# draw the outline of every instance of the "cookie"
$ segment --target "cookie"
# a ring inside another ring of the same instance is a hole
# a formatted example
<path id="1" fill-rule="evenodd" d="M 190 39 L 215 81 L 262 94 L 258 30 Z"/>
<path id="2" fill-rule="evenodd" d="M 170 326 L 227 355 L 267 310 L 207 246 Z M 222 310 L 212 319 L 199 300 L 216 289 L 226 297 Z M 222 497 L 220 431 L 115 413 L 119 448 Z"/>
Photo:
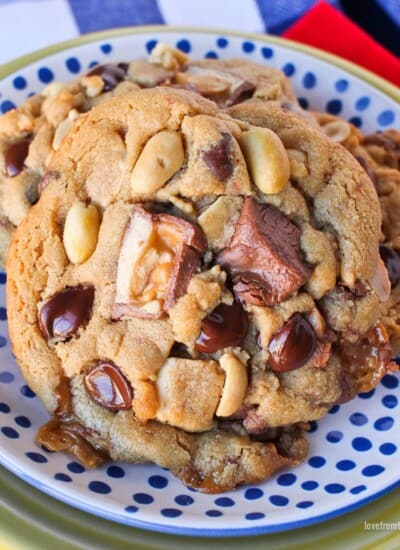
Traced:
<path id="1" fill-rule="evenodd" d="M 33 204 L 38 200 L 41 180 L 51 160 L 52 155 L 60 146 L 74 119 L 95 105 L 115 95 L 123 94 L 138 88 L 146 88 L 161 85 L 187 88 L 213 100 L 222 107 L 254 97 L 264 100 L 283 100 L 295 106 L 297 102 L 292 87 L 280 71 L 244 60 L 207 60 L 192 62 L 180 51 L 159 43 L 147 59 L 134 60 L 130 63 L 112 63 L 96 66 L 70 84 L 54 82 L 47 86 L 41 93 L 29 98 L 19 107 L 0 117 L 0 265 L 4 266 L 10 236 Z"/>
<path id="2" fill-rule="evenodd" d="M 400 353 L 400 224 L 400 132 L 393 129 L 368 135 L 364 135 L 351 124 L 336 117 L 322 113 L 315 113 L 315 117 L 325 133 L 348 149 L 365 170 L 373 182 L 379 198 L 382 214 L 380 254 L 388 272 L 391 284 L 391 293 L 389 299 L 381 306 L 381 314 L 382 320 L 388 332 L 393 349 L 396 354 Z"/>
<path id="3" fill-rule="evenodd" d="M 369 177 L 349 153 L 277 102 L 252 101 L 229 107 L 232 117 L 198 94 L 170 87 L 156 87 L 109 99 L 75 120 L 70 131 L 53 157 L 43 180 L 40 200 L 33 206 L 15 233 L 8 260 L 7 306 L 12 347 L 26 379 L 54 418 L 40 430 L 38 441 L 53 450 L 67 450 L 92 467 L 106 458 L 136 462 L 154 462 L 169 469 L 187 485 L 209 492 L 227 491 L 242 483 L 257 483 L 281 468 L 296 465 L 306 458 L 307 444 L 303 434 L 308 422 L 326 415 L 331 406 L 372 388 L 386 372 L 397 369 L 377 310 L 388 294 L 388 277 L 378 252 L 381 219 L 378 199 Z"/>

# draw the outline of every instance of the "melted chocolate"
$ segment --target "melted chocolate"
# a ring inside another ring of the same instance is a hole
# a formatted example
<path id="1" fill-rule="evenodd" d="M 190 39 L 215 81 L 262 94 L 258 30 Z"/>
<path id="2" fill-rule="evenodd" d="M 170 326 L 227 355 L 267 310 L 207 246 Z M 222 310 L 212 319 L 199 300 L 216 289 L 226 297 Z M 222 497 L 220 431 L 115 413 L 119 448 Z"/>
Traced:
<path id="1" fill-rule="evenodd" d="M 285 372 L 294 370 L 302 366 L 310 360 L 317 346 L 317 336 L 312 326 L 306 318 L 301 313 L 296 313 L 289 319 L 279 331 L 274 334 L 270 342 L 268 349 L 270 353 L 269 361 L 269 365 L 272 370 L 280 372 Z"/>
<path id="2" fill-rule="evenodd" d="M 248 323 L 247 315 L 237 299 L 231 305 L 221 304 L 202 320 L 201 331 L 199 336 L 195 344 L 195 349 L 200 352 L 207 353 L 211 353 L 230 346 L 240 345 L 247 331 Z"/>
<path id="3" fill-rule="evenodd" d="M 87 371 L 84 378 L 84 383 L 86 390 L 92 399 L 99 405 L 111 410 L 130 409 L 132 405 L 133 393 L 130 383 L 117 366 L 110 362 L 99 362 Z"/>
<path id="4" fill-rule="evenodd" d="M 103 91 L 106 92 L 113 90 L 119 83 L 125 80 L 126 74 L 128 67 L 128 63 L 111 64 L 97 65 L 87 73 L 88 76 L 92 76 L 97 75 L 101 77 L 104 83 Z"/>
<path id="5" fill-rule="evenodd" d="M 25 160 L 27 156 L 29 151 L 29 147 L 32 140 L 32 135 L 29 135 L 17 141 L 10 144 L 6 150 L 4 155 L 5 163 L 5 168 L 7 176 L 14 177 L 18 175 L 23 169 Z"/>
<path id="6" fill-rule="evenodd" d="M 203 153 L 203 160 L 213 175 L 221 181 L 226 181 L 231 177 L 234 169 L 234 164 L 232 156 L 232 137 L 228 134 L 223 134 L 221 140 L 212 147 Z"/>
<path id="7" fill-rule="evenodd" d="M 94 287 L 90 285 L 80 285 L 75 287 L 68 287 L 54 295 L 42 305 L 38 315 L 39 327 L 44 337 L 48 340 L 55 338 L 65 339 L 73 335 L 81 326 L 86 324 L 90 318 L 94 297 Z"/>

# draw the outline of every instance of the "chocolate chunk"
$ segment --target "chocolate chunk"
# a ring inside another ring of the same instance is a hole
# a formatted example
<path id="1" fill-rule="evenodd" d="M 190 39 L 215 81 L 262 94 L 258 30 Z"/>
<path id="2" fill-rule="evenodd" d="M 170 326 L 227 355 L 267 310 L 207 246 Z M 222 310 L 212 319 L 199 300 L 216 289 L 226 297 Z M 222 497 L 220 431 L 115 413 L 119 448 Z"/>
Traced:
<path id="1" fill-rule="evenodd" d="M 185 294 L 190 281 L 193 275 L 199 270 L 201 263 L 198 253 L 193 249 L 185 245 L 183 245 L 178 251 L 175 257 L 175 261 L 171 271 L 170 280 L 167 290 L 164 305 L 164 309 L 167 311 L 172 308 L 180 297 Z"/>
<path id="2" fill-rule="evenodd" d="M 81 285 L 74 287 L 68 287 L 54 295 L 42 305 L 38 315 L 39 327 L 44 337 L 48 340 L 55 338 L 64 340 L 76 333 L 80 326 L 85 325 L 88 321 L 90 317 L 94 298 L 94 287 L 90 285 Z"/>
<path id="3" fill-rule="evenodd" d="M 186 291 L 191 278 L 201 265 L 200 255 L 206 250 L 206 240 L 200 227 L 184 219 L 167 214 L 147 212 L 142 206 L 134 206 L 131 218 L 124 235 L 118 263 L 115 301 L 112 313 L 113 318 L 129 317 L 162 318 L 166 313 Z"/>
<path id="4" fill-rule="evenodd" d="M 24 166 L 24 163 L 29 151 L 29 147 L 32 140 L 33 135 L 29 135 L 21 139 L 10 144 L 6 150 L 4 155 L 6 175 L 10 177 L 14 177 L 18 175 L 22 170 Z"/>
<path id="5" fill-rule="evenodd" d="M 379 246 L 380 256 L 384 263 L 388 273 L 389 279 L 393 289 L 399 283 L 400 279 L 400 257 L 397 251 L 383 244 Z"/>
<path id="6" fill-rule="evenodd" d="M 203 153 L 203 160 L 215 177 L 222 181 L 228 180 L 232 175 L 234 168 L 234 164 L 232 156 L 232 138 L 229 134 L 223 133 L 220 141 L 219 141 L 208 150 Z"/>
<path id="7" fill-rule="evenodd" d="M 269 344 L 268 349 L 270 354 L 269 361 L 269 365 L 272 370 L 280 372 L 286 372 L 294 370 L 302 366 L 310 360 L 317 346 L 317 336 L 312 326 L 306 318 L 301 313 L 296 313 L 289 319 L 279 331 L 274 334 Z"/>
<path id="8" fill-rule="evenodd" d="M 101 361 L 89 369 L 84 376 L 84 384 L 87 392 L 96 403 L 108 409 L 115 410 L 130 409 L 132 405 L 133 391 L 130 383 L 118 367 L 111 362 L 105 362 Z"/>
<path id="9" fill-rule="evenodd" d="M 104 82 L 104 86 L 103 91 L 106 92 L 113 90 L 119 83 L 125 80 L 128 66 L 126 63 L 111 64 L 97 65 L 87 73 L 87 76 L 92 76 L 97 75 L 101 77 Z"/>
<path id="10" fill-rule="evenodd" d="M 29 180 L 25 186 L 24 193 L 26 198 L 30 205 L 35 204 L 39 199 L 40 194 L 39 193 L 39 183 L 42 181 L 39 174 L 32 172 L 29 176 Z"/>
<path id="11" fill-rule="evenodd" d="M 300 231 L 291 221 L 274 206 L 259 203 L 253 198 L 246 198 L 232 238 L 227 248 L 221 252 L 217 260 L 228 272 L 234 281 L 234 293 L 250 304 L 271 306 L 282 301 L 302 286 L 307 280 L 311 273 L 311 268 L 303 261 L 300 245 Z"/>
<path id="12" fill-rule="evenodd" d="M 254 83 L 247 81 L 241 81 L 236 87 L 231 88 L 231 92 L 230 99 L 226 103 L 226 107 L 234 105 L 242 102 L 252 97 L 256 87 Z"/>
<path id="13" fill-rule="evenodd" d="M 247 315 L 237 299 L 231 305 L 221 304 L 202 320 L 201 331 L 199 336 L 195 344 L 195 349 L 200 352 L 207 353 L 211 353 L 227 347 L 240 345 L 247 331 L 248 323 Z"/>
<path id="14" fill-rule="evenodd" d="M 62 176 L 61 175 L 58 171 L 54 170 L 51 170 L 45 174 L 40 181 L 38 185 L 38 189 L 39 193 L 42 193 L 45 188 L 53 181 L 58 179 Z"/>

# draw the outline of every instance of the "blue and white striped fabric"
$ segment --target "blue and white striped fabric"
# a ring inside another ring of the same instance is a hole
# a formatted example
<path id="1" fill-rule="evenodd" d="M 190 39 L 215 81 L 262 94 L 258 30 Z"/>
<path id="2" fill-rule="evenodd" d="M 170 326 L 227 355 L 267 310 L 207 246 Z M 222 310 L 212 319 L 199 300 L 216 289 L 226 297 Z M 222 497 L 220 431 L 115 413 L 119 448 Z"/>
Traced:
<path id="1" fill-rule="evenodd" d="M 76 37 L 84 33 L 126 26 L 158 24 L 213 27 L 251 32 L 268 32 L 274 34 L 280 34 L 297 19 L 315 4 L 317 0 L 0 0 L 0 64 L 19 56 L 54 43 Z M 375 0 L 393 20 L 400 24 L 400 0 Z M 340 9 L 340 0 L 325 0 Z"/>

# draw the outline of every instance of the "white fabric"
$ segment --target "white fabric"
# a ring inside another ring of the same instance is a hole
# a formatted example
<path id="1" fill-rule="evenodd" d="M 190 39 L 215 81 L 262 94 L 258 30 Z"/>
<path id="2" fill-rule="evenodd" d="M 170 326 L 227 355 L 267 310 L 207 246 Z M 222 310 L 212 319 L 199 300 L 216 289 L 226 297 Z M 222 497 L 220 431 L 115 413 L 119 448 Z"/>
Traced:
<path id="1" fill-rule="evenodd" d="M 158 0 L 158 5 L 162 15 L 167 24 L 190 26 L 200 26 L 218 28 L 247 32 L 264 32 L 264 24 L 260 13 L 254 0 Z"/>
<path id="2" fill-rule="evenodd" d="M 30 53 L 40 48 L 79 36 L 79 31 L 67 0 L 14 0 L 7 2 L 0 2 L 0 64 L 7 62 L 19 56 Z"/>

